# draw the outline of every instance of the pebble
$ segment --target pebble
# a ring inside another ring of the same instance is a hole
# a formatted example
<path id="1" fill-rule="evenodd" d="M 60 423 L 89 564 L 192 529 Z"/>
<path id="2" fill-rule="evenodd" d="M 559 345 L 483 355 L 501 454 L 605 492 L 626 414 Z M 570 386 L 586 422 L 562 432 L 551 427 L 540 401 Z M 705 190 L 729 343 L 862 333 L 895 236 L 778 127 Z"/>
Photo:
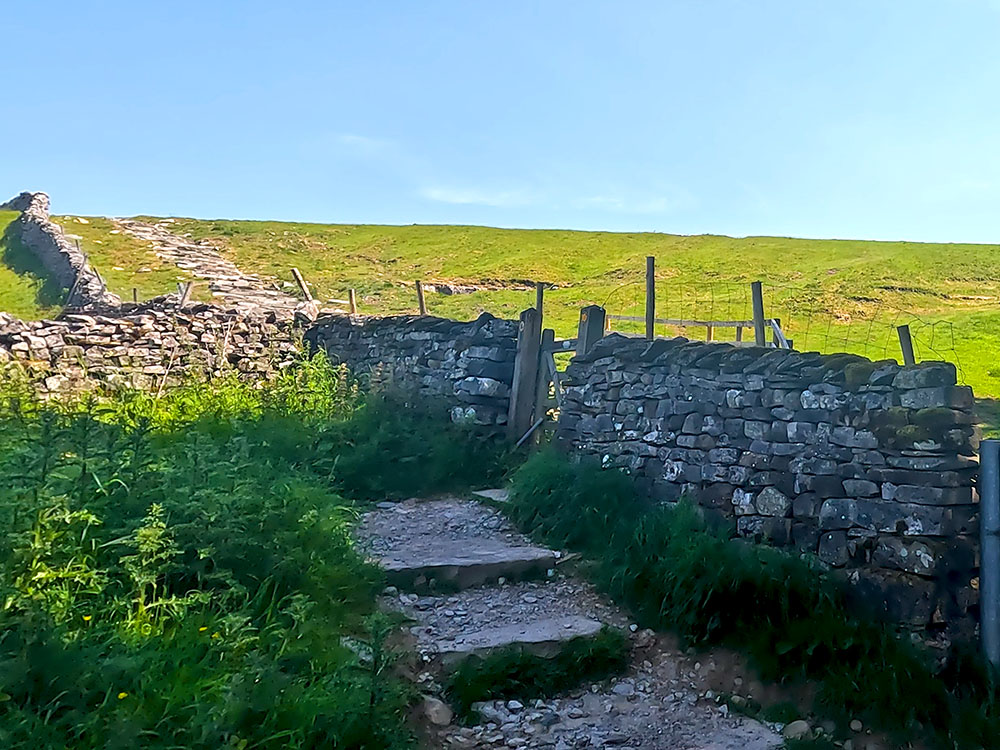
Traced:
<path id="1" fill-rule="evenodd" d="M 854 732 L 861 732 L 863 728 L 863 725 L 861 721 L 857 719 L 853 719 L 850 723 L 850 729 Z"/>
<path id="2" fill-rule="evenodd" d="M 811 725 L 806 721 L 801 719 L 792 722 L 786 725 L 782 733 L 784 738 L 792 740 L 804 739 L 811 732 Z"/>

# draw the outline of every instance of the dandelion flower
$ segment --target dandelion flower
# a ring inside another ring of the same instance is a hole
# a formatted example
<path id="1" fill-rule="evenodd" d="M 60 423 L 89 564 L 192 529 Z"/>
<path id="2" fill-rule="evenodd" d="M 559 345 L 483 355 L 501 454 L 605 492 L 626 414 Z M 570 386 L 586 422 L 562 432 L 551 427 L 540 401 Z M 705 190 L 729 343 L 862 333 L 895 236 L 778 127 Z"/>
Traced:
<path id="1" fill-rule="evenodd" d="M 92 617 L 91 615 L 84 615 L 82 618 L 84 622 L 88 622 L 91 621 Z"/>
<path id="2" fill-rule="evenodd" d="M 199 632 L 203 632 L 207 630 L 208 629 L 207 626 L 203 626 L 199 628 Z"/>
<path id="3" fill-rule="evenodd" d="M 121 700 L 125 699 L 129 694 L 128 693 L 123 691 L 118 693 L 118 699 Z"/>

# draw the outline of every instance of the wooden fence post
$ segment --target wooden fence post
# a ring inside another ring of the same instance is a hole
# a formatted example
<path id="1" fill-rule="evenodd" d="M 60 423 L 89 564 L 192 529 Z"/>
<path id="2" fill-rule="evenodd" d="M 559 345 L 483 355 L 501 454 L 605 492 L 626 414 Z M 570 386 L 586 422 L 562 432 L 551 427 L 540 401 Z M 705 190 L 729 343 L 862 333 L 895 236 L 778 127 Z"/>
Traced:
<path id="1" fill-rule="evenodd" d="M 300 289 L 306 301 L 309 302 L 313 301 L 312 295 L 301 273 L 298 269 L 293 267 L 291 270 L 293 277 Z"/>
<path id="2" fill-rule="evenodd" d="M 419 314 L 423 316 L 427 315 L 427 309 L 425 301 L 424 292 L 422 281 L 418 280 L 416 282 L 416 287 L 418 306 Z"/>
<path id="3" fill-rule="evenodd" d="M 532 416 L 538 375 L 540 342 L 540 317 L 537 310 L 530 308 L 521 313 L 520 318 L 513 377 L 508 412 L 508 438 L 513 441 L 518 441 L 526 434 L 532 425 Z"/>
<path id="4" fill-rule="evenodd" d="M 581 309 L 578 331 L 578 337 L 576 355 L 586 355 L 596 342 L 605 336 L 606 312 L 604 308 L 596 305 L 592 305 Z"/>
<path id="5" fill-rule="evenodd" d="M 356 315 L 358 312 L 356 292 L 353 288 L 349 290 L 349 307 L 351 315 Z"/>
<path id="6" fill-rule="evenodd" d="M 178 288 L 179 296 L 178 307 L 183 308 L 189 302 L 194 286 L 194 282 L 187 282 L 183 284 L 178 283 Z"/>
<path id="7" fill-rule="evenodd" d="M 908 325 L 902 325 L 897 327 L 897 331 L 900 343 L 903 359 L 903 364 L 909 366 L 915 364 L 915 359 L 911 335 Z"/>
<path id="8" fill-rule="evenodd" d="M 751 284 L 752 290 L 752 304 L 755 335 L 755 342 L 757 346 L 766 346 L 766 339 L 764 309 L 762 289 L 762 282 L 756 281 Z"/>
<path id="9" fill-rule="evenodd" d="M 538 310 L 540 326 L 543 319 L 544 286 L 544 282 L 536 282 L 536 298 L 535 309 Z"/>
<path id="10" fill-rule="evenodd" d="M 137 304 L 138 302 L 138 292 L 137 288 L 132 287 L 132 293 L 133 303 Z"/>
<path id="11" fill-rule="evenodd" d="M 646 261 L 646 290 L 645 313 L 645 336 L 647 340 L 652 340 L 654 336 L 655 310 L 655 258 L 652 256 L 647 256 Z"/>

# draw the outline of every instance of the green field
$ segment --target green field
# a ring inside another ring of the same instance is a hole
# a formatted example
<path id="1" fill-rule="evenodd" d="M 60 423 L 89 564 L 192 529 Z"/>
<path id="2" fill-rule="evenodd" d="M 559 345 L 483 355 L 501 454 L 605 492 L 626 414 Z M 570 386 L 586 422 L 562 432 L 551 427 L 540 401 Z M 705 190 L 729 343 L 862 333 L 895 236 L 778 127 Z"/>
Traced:
<path id="1" fill-rule="evenodd" d="M 992 349 L 1000 344 L 1000 246 L 800 239 L 502 229 L 456 226 L 370 226 L 178 219 L 173 231 L 214 241 L 243 269 L 291 283 L 291 266 L 301 269 L 319 299 L 344 299 L 349 288 L 357 289 L 362 313 L 416 312 L 415 279 L 483 284 L 498 288 L 466 295 L 427 294 L 431 314 L 469 319 L 484 311 L 512 318 L 535 301 L 522 282 L 543 281 L 556 285 L 546 293 L 546 323 L 564 337 L 574 334 L 580 306 L 603 303 L 611 314 L 642 315 L 645 256 L 657 258 L 657 312 L 659 317 L 720 320 L 750 318 L 749 281 L 764 281 L 767 316 L 780 318 L 785 332 L 801 350 L 850 351 L 877 359 L 900 357 L 895 327 L 905 323 L 911 326 L 918 359 L 947 359 L 958 364 L 961 381 L 973 386 L 979 396 L 1000 396 L 1000 367 L 994 367 Z M 189 277 L 157 259 L 148 244 L 115 232 L 109 219 L 60 217 L 67 231 L 76 235 L 113 290 L 128 299 L 137 287 L 140 299 L 173 290 L 177 280 Z M 661 328 L 659 332 L 705 338 L 706 328 Z M 615 322 L 615 329 L 637 332 L 640 324 Z M 715 339 L 733 338 L 733 329 L 715 329 Z"/>

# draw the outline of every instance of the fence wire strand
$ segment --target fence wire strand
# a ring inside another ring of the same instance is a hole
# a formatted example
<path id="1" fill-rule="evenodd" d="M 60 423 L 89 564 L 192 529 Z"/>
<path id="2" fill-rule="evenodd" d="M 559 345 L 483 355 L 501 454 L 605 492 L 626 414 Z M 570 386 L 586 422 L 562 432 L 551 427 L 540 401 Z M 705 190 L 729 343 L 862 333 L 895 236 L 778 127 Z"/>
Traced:
<path id="1" fill-rule="evenodd" d="M 918 361 L 931 359 L 949 361 L 956 365 L 960 382 L 965 382 L 965 373 L 955 345 L 954 323 L 944 320 L 929 320 L 925 314 L 899 307 L 879 298 L 854 297 L 812 286 L 764 282 L 765 316 L 779 321 L 782 332 L 801 351 L 816 351 L 827 354 L 847 352 L 875 359 L 902 359 L 897 330 L 900 325 L 908 325 Z M 702 282 L 683 282 L 667 279 L 656 279 L 656 318 L 695 321 L 752 321 L 752 302 L 749 282 L 706 281 Z M 610 291 L 603 305 L 609 314 L 643 318 L 645 313 L 645 286 L 643 281 L 629 281 Z M 706 328 L 657 324 L 655 330 L 657 336 L 683 336 L 693 339 L 706 339 Z M 642 322 L 611 320 L 610 325 L 613 330 L 640 336 L 645 330 Z M 735 330 L 715 327 L 711 337 L 717 341 L 735 341 Z"/>

